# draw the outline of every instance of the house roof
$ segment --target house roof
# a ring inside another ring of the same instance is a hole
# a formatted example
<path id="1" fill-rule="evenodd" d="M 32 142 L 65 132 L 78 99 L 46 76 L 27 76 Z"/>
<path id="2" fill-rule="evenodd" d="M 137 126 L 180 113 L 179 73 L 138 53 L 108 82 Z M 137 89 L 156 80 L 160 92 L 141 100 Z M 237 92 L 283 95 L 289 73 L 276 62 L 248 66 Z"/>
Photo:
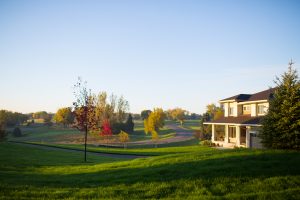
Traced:
<path id="1" fill-rule="evenodd" d="M 252 101 L 265 100 L 270 100 L 268 99 L 272 98 L 276 88 L 271 88 L 266 90 L 253 94 L 253 96 L 252 94 L 248 101 Z"/>
<path id="2" fill-rule="evenodd" d="M 221 101 L 228 101 L 233 100 L 238 102 L 245 101 L 253 101 L 266 100 L 270 100 L 268 99 L 272 98 L 274 92 L 276 88 L 271 88 L 266 90 L 250 95 L 252 94 L 241 94 L 237 95 L 227 98 L 220 100 Z"/>
<path id="3" fill-rule="evenodd" d="M 261 124 L 262 117 L 253 117 L 245 115 L 244 116 L 232 117 L 223 117 L 216 120 L 210 121 L 204 123 L 215 124 L 213 123 L 219 124 L 217 123 L 224 124 L 239 124 L 244 125 L 242 124 L 253 125 L 257 125 Z"/>
<path id="4" fill-rule="evenodd" d="M 246 101 L 252 96 L 249 94 L 239 94 L 225 99 L 220 100 L 222 101 L 232 100 L 239 101 Z"/>

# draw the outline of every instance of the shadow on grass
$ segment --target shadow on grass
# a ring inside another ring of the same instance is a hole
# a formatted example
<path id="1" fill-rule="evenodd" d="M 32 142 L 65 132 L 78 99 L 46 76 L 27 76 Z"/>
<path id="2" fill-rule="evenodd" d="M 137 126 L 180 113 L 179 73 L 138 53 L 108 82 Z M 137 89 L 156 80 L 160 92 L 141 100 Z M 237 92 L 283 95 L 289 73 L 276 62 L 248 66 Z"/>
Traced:
<path id="1" fill-rule="evenodd" d="M 127 165 L 111 165 L 111 169 L 107 170 L 102 170 L 99 164 L 99 172 L 85 172 L 74 174 L 65 174 L 53 173 L 49 175 L 36 172 L 28 173 L 21 173 L 1 172 L 0 174 L 3 178 L 3 181 L 9 184 L 12 183 L 16 186 L 23 186 L 27 185 L 40 186 L 73 187 L 112 186 L 116 184 L 129 184 L 159 182 L 163 182 L 178 181 L 183 179 L 192 181 L 195 180 L 203 179 L 209 182 L 216 179 L 235 178 L 265 178 L 279 176 L 291 176 L 300 175 L 300 157 L 298 152 L 266 152 L 255 155 L 248 155 L 242 152 L 227 152 L 214 155 L 205 156 L 197 160 L 185 162 L 175 159 L 182 159 L 178 155 L 168 156 L 157 158 L 150 158 L 149 160 L 141 159 L 133 161 Z M 190 157 L 195 154 L 189 154 Z M 200 155 L 195 155 L 196 157 Z"/>

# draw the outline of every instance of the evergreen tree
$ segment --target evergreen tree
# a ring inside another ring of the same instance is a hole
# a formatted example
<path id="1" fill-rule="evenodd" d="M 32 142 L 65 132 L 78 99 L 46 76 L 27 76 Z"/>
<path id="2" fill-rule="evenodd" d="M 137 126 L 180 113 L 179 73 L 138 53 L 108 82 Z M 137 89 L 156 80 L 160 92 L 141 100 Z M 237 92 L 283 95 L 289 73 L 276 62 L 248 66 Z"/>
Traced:
<path id="1" fill-rule="evenodd" d="M 131 114 L 129 114 L 126 122 L 126 128 L 128 132 L 132 133 L 134 130 L 134 124 L 133 119 Z"/>
<path id="2" fill-rule="evenodd" d="M 263 125 L 262 132 L 261 136 L 263 145 L 269 148 L 292 149 L 300 149 L 300 83 L 297 72 L 293 67 L 292 60 L 289 64 L 288 71 L 281 75 L 281 80 L 277 77 L 275 82 L 277 86 L 273 97 L 270 101 L 269 109 L 268 113 L 263 120 Z"/>

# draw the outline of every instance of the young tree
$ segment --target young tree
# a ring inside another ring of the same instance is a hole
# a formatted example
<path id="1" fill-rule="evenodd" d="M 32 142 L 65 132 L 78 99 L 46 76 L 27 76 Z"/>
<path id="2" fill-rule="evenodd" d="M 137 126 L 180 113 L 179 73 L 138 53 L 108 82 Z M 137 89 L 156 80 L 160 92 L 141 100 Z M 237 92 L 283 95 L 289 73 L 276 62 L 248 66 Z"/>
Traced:
<path id="1" fill-rule="evenodd" d="M 66 125 L 69 125 L 73 123 L 74 121 L 74 115 L 70 107 L 67 107 L 63 108 L 59 108 L 54 117 L 54 121 L 57 123 L 63 124 L 64 127 L 66 127 Z"/>
<path id="2" fill-rule="evenodd" d="M 75 127 L 79 130 L 83 132 L 84 132 L 84 144 L 85 148 L 84 155 L 84 159 L 85 163 L 87 161 L 86 156 L 87 138 L 87 135 L 89 130 L 94 130 L 96 129 L 95 104 L 95 98 L 91 93 L 91 91 L 87 89 L 86 84 L 86 82 L 82 82 L 81 78 L 78 78 L 78 82 L 74 85 L 74 94 L 76 99 L 73 103 L 74 107 L 75 123 Z"/>
<path id="3" fill-rule="evenodd" d="M 127 141 L 128 142 L 130 138 L 129 139 L 129 134 L 125 133 L 127 132 L 121 131 L 119 134 L 119 139 L 122 144 L 123 142 L 124 149 L 125 149 L 127 145 Z"/>
<path id="4" fill-rule="evenodd" d="M 292 60 L 289 64 L 288 71 L 281 75 L 281 79 L 277 77 L 276 78 L 275 82 L 277 86 L 273 97 L 270 101 L 269 110 L 267 114 L 264 118 L 262 124 L 262 132 L 260 136 L 265 147 L 271 148 L 290 149 L 300 149 L 300 81 L 298 77 L 297 71 L 293 68 L 293 64 Z"/>

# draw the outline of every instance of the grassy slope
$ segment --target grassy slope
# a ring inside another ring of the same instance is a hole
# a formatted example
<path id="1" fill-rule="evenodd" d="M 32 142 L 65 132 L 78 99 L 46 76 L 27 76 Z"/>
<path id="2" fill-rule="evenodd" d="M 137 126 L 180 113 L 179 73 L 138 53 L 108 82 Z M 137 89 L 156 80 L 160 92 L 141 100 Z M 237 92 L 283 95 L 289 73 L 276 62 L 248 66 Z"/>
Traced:
<path id="1" fill-rule="evenodd" d="M 46 198 L 50 199 L 59 198 L 106 198 L 117 199 L 166 198 L 198 198 L 216 198 L 239 199 L 243 198 L 254 199 L 300 199 L 300 157 L 299 152 L 287 151 L 266 151 L 258 150 L 254 151 L 243 149 L 221 151 L 203 147 L 191 147 L 189 152 L 187 147 L 178 150 L 171 148 L 159 149 L 170 153 L 164 155 L 127 161 L 118 161 L 114 159 L 105 159 L 98 157 L 90 157 L 90 163 L 86 164 L 82 163 L 80 159 L 82 155 L 74 153 L 63 153 L 56 151 L 39 150 L 14 144 L 2 143 L 0 147 L 0 198 L 6 199 L 27 198 Z"/>

